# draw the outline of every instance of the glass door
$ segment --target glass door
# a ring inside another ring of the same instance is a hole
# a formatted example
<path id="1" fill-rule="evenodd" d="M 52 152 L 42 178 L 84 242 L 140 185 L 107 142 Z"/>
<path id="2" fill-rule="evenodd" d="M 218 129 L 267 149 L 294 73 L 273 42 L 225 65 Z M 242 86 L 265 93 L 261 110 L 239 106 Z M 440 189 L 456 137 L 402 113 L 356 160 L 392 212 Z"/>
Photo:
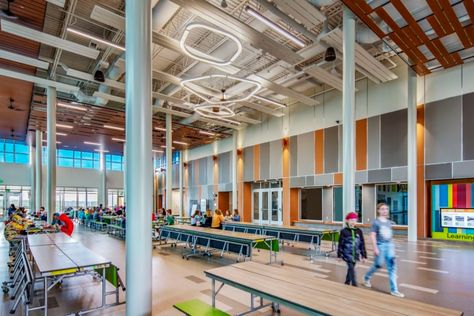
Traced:
<path id="1" fill-rule="evenodd" d="M 266 188 L 264 189 L 257 189 L 253 191 L 253 222 L 257 223 L 266 224 L 271 224 L 282 225 L 282 188 Z"/>

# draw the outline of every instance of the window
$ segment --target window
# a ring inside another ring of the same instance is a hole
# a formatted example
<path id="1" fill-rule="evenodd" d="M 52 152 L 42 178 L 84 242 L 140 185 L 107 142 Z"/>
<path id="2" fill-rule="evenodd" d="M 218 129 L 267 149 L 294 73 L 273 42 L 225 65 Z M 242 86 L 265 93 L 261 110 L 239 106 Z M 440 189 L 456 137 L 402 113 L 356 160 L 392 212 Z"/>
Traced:
<path id="1" fill-rule="evenodd" d="M 31 188 L 28 186 L 18 186 L 0 185 L 0 219 L 5 215 L 6 211 L 10 204 L 14 204 L 17 208 L 20 207 L 24 207 L 28 210 L 30 210 L 31 204 L 30 206 L 31 200 Z"/>
<path id="2" fill-rule="evenodd" d="M 316 220 L 322 220 L 322 188 L 316 188 L 312 189 L 301 189 L 301 219 Z"/>
<path id="3" fill-rule="evenodd" d="M 333 194 L 333 221 L 341 222 L 344 221 L 343 198 L 343 187 L 334 187 Z M 362 222 L 362 186 L 355 186 L 355 211 L 358 215 L 358 222 Z"/>
<path id="4" fill-rule="evenodd" d="M 159 156 L 154 159 L 154 169 L 165 168 L 166 166 L 166 155 L 162 154 L 164 155 Z M 180 151 L 174 151 L 172 154 L 172 163 L 173 165 L 181 163 L 180 162 Z"/>
<path id="5" fill-rule="evenodd" d="M 100 157 L 99 153 L 85 152 L 72 150 L 58 149 L 57 152 L 57 166 L 61 167 L 82 168 L 95 169 L 99 169 L 100 161 Z M 47 147 L 43 147 L 43 164 L 47 164 Z"/>
<path id="6" fill-rule="evenodd" d="M 356 185 L 355 188 L 355 211 L 358 215 L 358 222 L 361 223 L 362 221 L 362 206 L 362 186 L 358 185 Z"/>
<path id="7" fill-rule="evenodd" d="M 124 201 L 124 193 L 122 189 L 108 189 L 108 207 L 114 208 L 118 205 L 123 205 Z"/>
<path id="8" fill-rule="evenodd" d="M 122 171 L 123 169 L 123 156 L 117 155 L 105 155 L 106 165 L 106 170 Z"/>
<path id="9" fill-rule="evenodd" d="M 23 143 L 24 142 L 2 139 L 0 139 L 0 162 L 10 163 L 27 164 L 29 163 L 30 156 L 29 151 L 29 146 Z"/>
<path id="10" fill-rule="evenodd" d="M 58 187 L 56 191 L 56 211 L 64 211 L 70 207 L 76 209 L 82 207 L 94 207 L 98 205 L 97 199 L 98 191 L 96 188 L 84 188 L 62 187 Z"/>
<path id="11" fill-rule="evenodd" d="M 408 225 L 408 200 L 407 183 L 403 184 L 382 184 L 376 186 L 377 194 L 377 203 L 385 203 L 389 205 L 390 211 L 390 219 L 398 225 Z"/>

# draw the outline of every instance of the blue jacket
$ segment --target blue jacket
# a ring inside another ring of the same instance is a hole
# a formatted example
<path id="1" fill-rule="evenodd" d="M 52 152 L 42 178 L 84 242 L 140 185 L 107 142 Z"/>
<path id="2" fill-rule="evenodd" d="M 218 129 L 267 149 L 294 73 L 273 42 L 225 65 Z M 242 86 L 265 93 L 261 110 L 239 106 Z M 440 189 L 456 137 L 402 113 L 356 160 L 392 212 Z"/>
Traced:
<path id="1" fill-rule="evenodd" d="M 341 230 L 339 238 L 338 249 L 337 256 L 345 261 L 354 263 L 362 258 L 367 258 L 367 256 L 364 239 L 362 231 L 358 228 L 352 228 L 346 227 Z"/>

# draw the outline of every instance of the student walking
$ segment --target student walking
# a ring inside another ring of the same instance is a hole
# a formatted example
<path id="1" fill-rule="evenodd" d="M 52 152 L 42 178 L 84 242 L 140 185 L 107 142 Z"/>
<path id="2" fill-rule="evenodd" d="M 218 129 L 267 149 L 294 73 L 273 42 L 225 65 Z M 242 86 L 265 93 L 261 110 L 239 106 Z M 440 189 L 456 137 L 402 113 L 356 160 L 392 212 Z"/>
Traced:
<path id="1" fill-rule="evenodd" d="M 393 241 L 393 236 L 392 223 L 388 217 L 389 213 L 389 208 L 387 204 L 383 203 L 379 203 L 377 206 L 377 212 L 378 216 L 372 224 L 371 240 L 373 245 L 375 258 L 373 264 L 367 273 L 364 278 L 364 285 L 369 288 L 372 286 L 370 282 L 371 278 L 377 269 L 381 268 L 385 262 L 389 274 L 389 278 L 391 295 L 403 298 L 405 295 L 399 292 L 396 280 L 396 264 L 395 249 Z"/>
<path id="2" fill-rule="evenodd" d="M 361 260 L 364 262 L 367 257 L 364 239 L 362 230 L 356 227 L 355 226 L 358 216 L 356 212 L 351 212 L 346 215 L 346 222 L 347 226 L 340 231 L 337 256 L 347 263 L 347 272 L 345 284 L 355 286 L 357 286 L 355 271 L 356 260 Z"/>

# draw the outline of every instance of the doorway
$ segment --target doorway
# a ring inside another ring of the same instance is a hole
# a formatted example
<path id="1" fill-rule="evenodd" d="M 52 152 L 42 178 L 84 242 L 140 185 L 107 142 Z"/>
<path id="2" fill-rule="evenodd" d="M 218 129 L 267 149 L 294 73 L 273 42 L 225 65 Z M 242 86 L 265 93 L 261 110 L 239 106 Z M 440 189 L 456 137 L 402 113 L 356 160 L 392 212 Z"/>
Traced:
<path id="1" fill-rule="evenodd" d="M 253 190 L 252 200 L 253 210 L 253 222 L 258 223 L 265 224 L 269 224 L 282 225 L 282 188 L 263 188 Z"/>

